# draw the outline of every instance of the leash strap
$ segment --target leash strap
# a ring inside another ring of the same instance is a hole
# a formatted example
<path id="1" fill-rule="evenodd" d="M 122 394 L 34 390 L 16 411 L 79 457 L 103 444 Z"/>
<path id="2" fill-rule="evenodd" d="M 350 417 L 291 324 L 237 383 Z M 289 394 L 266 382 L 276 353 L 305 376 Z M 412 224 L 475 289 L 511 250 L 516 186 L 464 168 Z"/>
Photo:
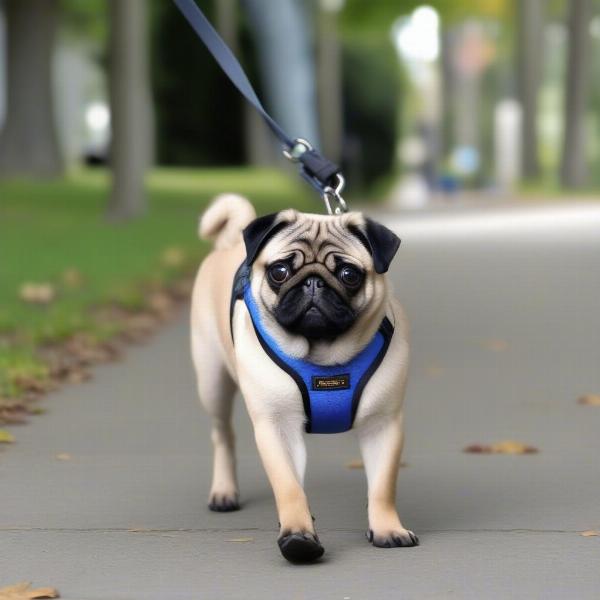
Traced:
<path id="1" fill-rule="evenodd" d="M 259 113 L 274 134 L 284 145 L 283 154 L 290 161 L 299 163 L 301 176 L 319 192 L 325 204 L 329 214 L 339 214 L 347 211 L 347 206 L 341 195 L 345 182 L 339 166 L 325 158 L 307 141 L 301 138 L 291 139 L 263 107 L 244 71 L 235 56 L 193 0 L 174 0 L 175 4 L 224 72 L 233 84 L 246 99 Z"/>

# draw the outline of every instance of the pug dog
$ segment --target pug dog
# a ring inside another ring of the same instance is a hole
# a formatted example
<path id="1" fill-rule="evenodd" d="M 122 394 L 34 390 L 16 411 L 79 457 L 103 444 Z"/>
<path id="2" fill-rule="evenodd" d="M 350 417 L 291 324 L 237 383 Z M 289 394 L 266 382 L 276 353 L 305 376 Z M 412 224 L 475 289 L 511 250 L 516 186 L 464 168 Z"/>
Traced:
<path id="1" fill-rule="evenodd" d="M 191 320 L 191 347 L 200 401 L 212 419 L 213 471 L 208 508 L 221 513 L 240 509 L 232 421 L 232 401 L 239 388 L 252 421 L 258 450 L 274 494 L 280 526 L 278 545 L 285 559 L 297 563 L 314 561 L 324 553 L 303 486 L 306 461 L 304 432 L 354 430 L 358 438 L 368 483 L 368 539 L 374 546 L 386 548 L 418 546 L 416 534 L 404 527 L 396 511 L 396 484 L 403 443 L 403 403 L 409 353 L 406 318 L 399 302 L 392 296 L 385 274 L 401 242 L 394 233 L 356 211 L 334 216 L 302 213 L 292 209 L 258 218 L 249 200 L 233 194 L 218 196 L 201 218 L 199 235 L 215 244 L 199 268 L 192 295 Z"/>

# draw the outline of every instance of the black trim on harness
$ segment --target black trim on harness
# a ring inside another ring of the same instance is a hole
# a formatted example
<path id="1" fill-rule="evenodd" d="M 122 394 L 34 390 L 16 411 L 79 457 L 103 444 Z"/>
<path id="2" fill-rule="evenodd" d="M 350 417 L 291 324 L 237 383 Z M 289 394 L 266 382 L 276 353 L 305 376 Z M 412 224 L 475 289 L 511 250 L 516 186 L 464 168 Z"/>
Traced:
<path id="1" fill-rule="evenodd" d="M 265 341 L 253 322 L 253 324 L 255 333 L 262 347 L 274 363 L 289 375 L 290 375 L 297 385 L 301 394 L 305 413 L 307 420 L 305 426 L 306 433 L 311 433 L 311 410 L 309 392 L 301 376 L 293 369 L 279 358 Z"/>
<path id="2" fill-rule="evenodd" d="M 373 375 L 381 364 L 388 350 L 395 328 L 386 316 L 377 330 L 382 334 L 384 341 L 382 346 L 374 361 L 370 365 L 359 381 L 352 397 L 351 418 L 351 427 L 353 426 L 361 397 L 364 390 Z M 304 410 L 307 420 L 305 426 L 306 433 L 312 432 L 310 395 L 303 378 L 277 355 L 266 342 L 260 333 L 253 320 L 251 319 L 256 336 L 264 351 L 274 363 L 291 377 L 298 387 L 301 394 Z M 234 275 L 230 305 L 230 330 L 232 339 L 234 343 L 233 319 L 235 304 L 239 299 L 243 301 L 245 288 L 249 283 L 251 268 L 244 260 Z"/>
<path id="3" fill-rule="evenodd" d="M 379 329 L 383 336 L 384 340 L 383 345 L 376 358 L 363 375 L 356 387 L 352 401 L 351 426 L 353 426 L 359 404 L 360 399 L 365 388 L 370 379 L 382 362 L 386 354 L 389 347 L 394 330 L 394 327 L 387 317 L 385 317 Z"/>

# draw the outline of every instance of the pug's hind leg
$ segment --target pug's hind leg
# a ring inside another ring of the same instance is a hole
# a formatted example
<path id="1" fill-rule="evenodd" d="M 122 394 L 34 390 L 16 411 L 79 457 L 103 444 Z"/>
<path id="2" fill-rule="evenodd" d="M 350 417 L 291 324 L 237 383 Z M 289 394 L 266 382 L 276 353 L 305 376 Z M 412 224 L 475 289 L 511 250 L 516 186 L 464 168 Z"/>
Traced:
<path id="1" fill-rule="evenodd" d="M 218 512 L 225 512 L 234 511 L 240 509 L 236 471 L 235 448 L 235 437 L 232 425 L 232 412 L 234 395 L 236 390 L 235 384 L 225 369 L 223 365 L 212 365 L 212 369 L 205 368 L 198 375 L 198 389 L 201 402 L 212 419 L 212 426 L 211 437 L 213 448 L 213 468 L 212 483 L 209 498 L 209 509 Z"/>
<path id="2" fill-rule="evenodd" d="M 402 418 L 398 416 L 393 418 L 368 423 L 357 430 L 368 482 L 368 511 L 369 529 L 366 536 L 374 546 L 386 548 L 415 546 L 419 544 L 417 536 L 402 525 L 396 509 L 396 485 L 403 443 Z"/>
<path id="3" fill-rule="evenodd" d="M 282 554 L 289 562 L 301 563 L 313 561 L 321 557 L 324 551 L 316 534 L 306 495 L 303 488 L 303 481 L 306 458 L 306 451 L 302 431 L 302 421 L 294 419 L 294 423 L 284 422 L 275 422 L 267 416 L 254 421 L 254 429 L 258 450 L 274 493 L 280 524 L 280 532 L 278 544 Z"/>

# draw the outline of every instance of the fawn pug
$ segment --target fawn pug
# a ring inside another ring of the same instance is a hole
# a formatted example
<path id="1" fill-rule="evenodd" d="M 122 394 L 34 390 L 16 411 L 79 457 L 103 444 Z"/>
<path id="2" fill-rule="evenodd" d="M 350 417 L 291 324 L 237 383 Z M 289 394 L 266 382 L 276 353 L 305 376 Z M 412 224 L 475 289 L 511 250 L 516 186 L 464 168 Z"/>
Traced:
<path id="1" fill-rule="evenodd" d="M 403 401 L 409 353 L 406 320 L 400 304 L 391 294 L 385 274 L 401 242 L 392 231 L 356 212 L 332 216 L 301 213 L 291 209 L 257 219 L 253 206 L 239 195 L 222 195 L 213 202 L 201 219 L 200 236 L 214 241 L 214 248 L 200 266 L 193 291 L 191 321 L 191 345 L 201 402 L 211 417 L 214 467 L 208 507 L 218 512 L 239 509 L 234 434 L 231 423 L 233 394 L 240 389 L 253 425 L 258 450 L 274 493 L 280 526 L 279 547 L 284 557 L 293 562 L 309 562 L 320 557 L 324 550 L 316 533 L 303 483 L 306 459 L 304 432 L 337 432 L 353 428 L 358 437 L 368 482 L 368 538 L 375 546 L 388 548 L 418 545 L 417 536 L 402 525 L 395 506 L 396 484 L 403 442 Z"/>

